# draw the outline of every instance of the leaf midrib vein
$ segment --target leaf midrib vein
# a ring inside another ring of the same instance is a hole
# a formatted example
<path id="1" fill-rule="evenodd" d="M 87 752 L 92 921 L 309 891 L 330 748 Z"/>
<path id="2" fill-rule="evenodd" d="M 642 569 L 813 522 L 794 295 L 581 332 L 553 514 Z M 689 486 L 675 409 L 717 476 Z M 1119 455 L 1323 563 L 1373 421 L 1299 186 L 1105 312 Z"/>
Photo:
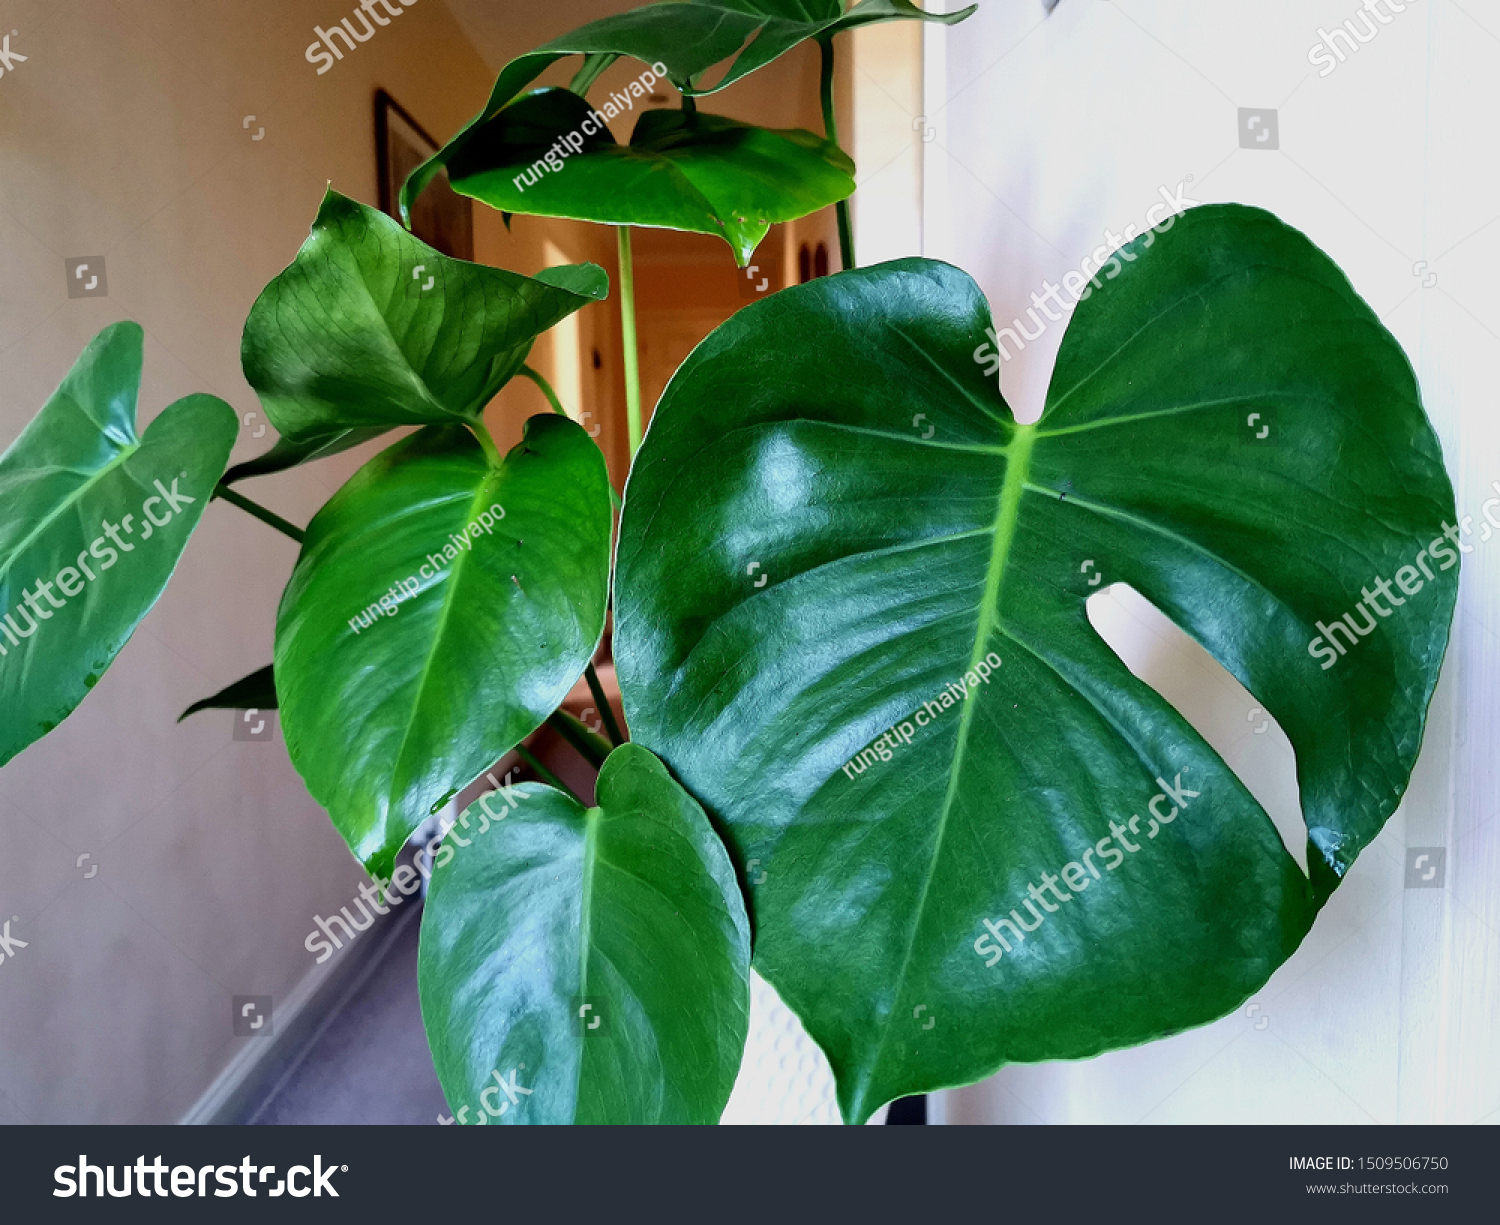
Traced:
<path id="1" fill-rule="evenodd" d="M 579 930 L 578 996 L 588 996 L 588 969 L 592 936 L 592 893 L 598 857 L 598 831 L 603 815 L 601 808 L 595 807 L 584 810 L 584 846 L 581 885 L 581 902 Z M 576 1064 L 573 1103 L 574 1117 L 576 1121 L 583 1081 L 584 1066 L 588 1045 L 586 1041 L 581 1046 L 579 1057 Z M 582 1018 L 571 1018 L 571 1024 Z"/>
<path id="2" fill-rule="evenodd" d="M 121 449 L 116 455 L 77 486 L 23 539 L 11 551 L 10 558 L 0 565 L 0 580 L 7 578 L 15 560 L 43 536 L 47 529 L 65 513 L 79 505 L 87 494 L 109 474 L 126 462 L 142 448 L 143 442 L 138 440 Z"/>
<path id="3" fill-rule="evenodd" d="M 1035 437 L 1034 425 L 1016 425 L 993 528 L 995 537 L 980 605 L 973 650 L 967 672 L 983 657 L 983 649 L 999 622 L 999 601 L 1008 556 L 1017 526 L 1022 496 L 1027 486 L 1030 454 Z M 956 795 L 977 701 L 964 702 L 948 784 L 939 814 L 929 864 L 916 905 L 893 996 L 896 1001 L 901 998 L 922 920 Z M 869 1067 L 871 1078 L 879 1063 L 892 1027 L 888 1024 L 884 1028 Z M 861 1085 L 861 1098 L 869 1086 Z"/>
<path id="4" fill-rule="evenodd" d="M 457 600 L 457 591 L 468 560 L 473 555 L 472 541 L 470 549 L 462 551 L 449 570 L 451 578 L 446 585 L 448 592 L 417 682 L 409 716 L 393 764 L 390 802 L 396 802 L 399 794 L 404 794 L 405 788 L 399 786 L 407 745 L 417 721 L 416 713 L 421 708 L 434 661 L 438 653 L 453 608 Z M 479 483 L 471 500 L 469 512 L 464 521 L 465 528 L 491 495 L 488 491 L 493 484 L 497 484 L 504 472 L 503 468 L 489 468 Z"/>

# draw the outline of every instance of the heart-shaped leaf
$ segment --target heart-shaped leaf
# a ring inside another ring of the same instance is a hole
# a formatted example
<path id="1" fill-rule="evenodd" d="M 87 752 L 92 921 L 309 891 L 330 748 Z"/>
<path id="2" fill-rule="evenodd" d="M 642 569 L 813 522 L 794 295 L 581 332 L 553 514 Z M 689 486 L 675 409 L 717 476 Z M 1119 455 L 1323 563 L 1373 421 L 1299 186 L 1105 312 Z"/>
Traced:
<path id="1" fill-rule="evenodd" d="M 1260 210 L 1213 205 L 1136 239 L 1074 312 L 1039 423 L 1019 426 L 980 363 L 990 312 L 975 283 L 948 265 L 911 259 L 817 281 L 744 309 L 701 344 L 669 383 L 629 480 L 618 551 L 616 658 L 630 728 L 730 830 L 739 857 L 760 859 L 767 879 L 752 892 L 757 964 L 830 1056 L 851 1121 L 897 1095 L 974 1081 L 1006 1062 L 1081 1057 L 1199 1025 L 1239 1006 L 1299 944 L 1323 901 L 1396 805 L 1410 776 L 1446 643 L 1457 585 L 1453 495 L 1407 359 L 1337 268 L 1303 236 Z M 1099 576 L 1132 585 L 1214 655 L 1279 721 L 1296 751 L 1311 880 L 1297 867 L 1262 808 L 1191 726 L 1110 651 L 1085 614 Z M 1319 649 L 1326 625 L 1348 610 L 1365 637 Z M 1395 580 L 1405 593 L 1365 613 L 1361 589 Z"/>
<path id="2" fill-rule="evenodd" d="M 192 395 L 167 406 L 138 437 L 135 420 L 142 368 L 143 330 L 136 323 L 114 323 L 95 337 L 45 406 L 0 459 L 0 704 L 0 765 L 59 724 L 98 681 L 162 593 L 224 469 L 239 426 L 234 410 L 214 396 Z"/>
<path id="3" fill-rule="evenodd" d="M 487 104 L 469 125 L 410 177 L 401 192 L 402 215 L 409 218 L 411 203 L 442 168 L 455 159 L 486 122 L 494 118 L 552 63 L 573 54 L 586 56 L 585 78 L 574 83 L 579 92 L 616 58 L 627 55 L 645 64 L 665 66 L 667 78 L 685 93 L 703 95 L 720 90 L 775 59 L 807 39 L 831 39 L 836 33 L 862 25 L 901 19 L 957 23 L 974 13 L 976 5 L 951 14 L 928 14 L 905 0 L 860 0 L 846 9 L 840 0 L 694 0 L 684 3 L 657 3 L 590 23 L 510 62 L 500 73 Z M 734 61 L 716 82 L 708 86 L 693 79 L 731 56 Z"/>
<path id="4" fill-rule="evenodd" d="M 242 338 L 242 366 L 271 420 L 287 442 L 300 444 L 306 455 L 279 446 L 258 461 L 254 475 L 345 449 L 395 425 L 478 420 L 490 399 L 519 371 L 536 337 L 573 312 L 607 295 L 607 275 L 594 264 L 548 268 L 535 278 L 447 257 L 411 236 L 385 214 L 329 190 L 309 238 L 291 265 L 268 285 L 251 309 Z"/>
<path id="5" fill-rule="evenodd" d="M 178 718 L 179 723 L 193 714 L 210 709 L 251 710 L 276 710 L 279 704 L 274 683 L 274 669 L 272 665 L 268 665 L 235 682 L 214 694 L 190 705 Z"/>
<path id="6" fill-rule="evenodd" d="M 748 1029 L 749 928 L 733 866 L 703 811 L 649 752 L 629 743 L 612 752 L 596 780 L 598 806 L 586 809 L 572 797 L 540 784 L 522 784 L 491 793 L 469 809 L 437 850 L 422 923 L 418 984 L 429 1045 L 450 1107 L 461 1123 L 716 1123 L 733 1088 Z"/>
<path id="7" fill-rule="evenodd" d="M 474 436 L 462 427 L 427 427 L 370 460 L 314 517 L 279 609 L 274 677 L 290 758 L 353 851 L 371 872 L 385 872 L 409 834 L 423 819 L 538 726 L 576 683 L 601 639 L 606 603 L 612 516 L 604 458 L 583 429 L 562 416 L 548 415 L 530 419 L 523 440 L 498 466 L 490 464 Z"/>
<path id="8" fill-rule="evenodd" d="M 585 99 L 565 89 L 547 89 L 526 96 L 481 126 L 448 167 L 453 188 L 504 212 L 676 229 L 723 237 L 743 267 L 772 224 L 805 216 L 850 195 L 854 189 L 854 163 L 835 145 L 803 130 L 766 130 L 718 116 L 657 109 L 640 115 L 629 147 L 619 146 Z M 570 152 L 569 138 L 579 143 L 578 152 Z"/>

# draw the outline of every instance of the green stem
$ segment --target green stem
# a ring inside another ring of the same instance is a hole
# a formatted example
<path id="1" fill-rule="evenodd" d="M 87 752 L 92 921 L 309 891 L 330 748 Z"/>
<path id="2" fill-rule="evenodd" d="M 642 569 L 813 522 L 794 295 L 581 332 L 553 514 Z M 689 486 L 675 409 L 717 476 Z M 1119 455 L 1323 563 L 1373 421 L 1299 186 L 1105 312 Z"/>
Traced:
<path id="1" fill-rule="evenodd" d="M 517 745 L 515 751 L 529 766 L 541 781 L 557 789 L 570 796 L 582 804 L 583 802 L 561 778 L 548 769 L 542 762 L 523 745 Z"/>
<path id="2" fill-rule="evenodd" d="M 618 241 L 620 290 L 620 306 L 624 355 L 624 369 L 630 458 L 634 457 L 643 435 L 641 399 L 635 316 L 633 267 L 630 231 L 628 225 L 617 226 Z"/>
<path id="3" fill-rule="evenodd" d="M 590 691 L 595 700 L 606 731 L 613 745 L 618 746 L 625 742 L 625 738 L 616 719 L 611 706 L 603 690 L 602 685 L 591 661 L 586 669 L 585 675 Z"/>
<path id="4" fill-rule="evenodd" d="M 826 139 L 836 146 L 839 142 L 833 95 L 834 71 L 834 56 L 832 38 L 819 39 L 821 57 L 820 92 Z M 837 202 L 836 211 L 842 268 L 847 271 L 856 267 L 850 214 L 847 198 Z"/>
<path id="5" fill-rule="evenodd" d="M 528 364 L 522 366 L 520 373 L 532 381 L 542 392 L 550 404 L 555 413 L 565 416 L 569 416 L 550 384 L 542 375 Z"/>
<path id="6" fill-rule="evenodd" d="M 609 743 L 595 734 L 565 710 L 558 709 L 548 717 L 547 724 L 552 727 L 596 769 L 602 766 L 611 749 Z"/>
<path id="7" fill-rule="evenodd" d="M 213 495 L 243 510 L 301 544 L 304 539 L 304 532 L 289 522 L 225 485 L 221 484 L 216 487 Z"/>
<path id="8" fill-rule="evenodd" d="M 620 57 L 616 54 L 604 53 L 593 53 L 584 55 L 581 65 L 567 88 L 582 98 L 602 74 L 607 69 Z"/>
<path id="9" fill-rule="evenodd" d="M 492 466 L 499 468 L 503 463 L 503 459 L 494 440 L 482 421 L 469 423 L 474 433 Z"/>

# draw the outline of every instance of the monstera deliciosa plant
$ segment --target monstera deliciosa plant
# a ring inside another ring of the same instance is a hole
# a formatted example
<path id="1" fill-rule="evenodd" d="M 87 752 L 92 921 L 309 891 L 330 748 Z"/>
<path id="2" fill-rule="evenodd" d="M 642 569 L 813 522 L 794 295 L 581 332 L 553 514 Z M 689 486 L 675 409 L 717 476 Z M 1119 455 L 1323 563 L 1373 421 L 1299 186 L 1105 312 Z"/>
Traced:
<path id="1" fill-rule="evenodd" d="M 441 257 L 382 214 L 330 192 L 300 253 L 257 300 L 244 329 L 243 368 L 282 438 L 265 456 L 225 472 L 235 416 L 211 396 L 179 401 L 136 436 L 141 330 L 122 323 L 100 335 L 0 465 L 6 512 L 0 531 L 0 761 L 56 726 L 95 683 L 161 591 L 212 491 L 302 541 L 277 617 L 274 664 L 194 707 L 280 706 L 290 758 L 347 843 L 382 886 L 413 831 L 513 748 L 528 756 L 540 781 L 497 785 L 433 842 L 418 978 L 433 1057 L 450 1104 L 496 1122 L 715 1122 L 744 1051 L 752 959 L 831 1059 L 845 1118 L 859 1122 L 896 1096 L 974 1081 L 1008 1062 L 1078 1057 L 1167 1035 L 1229 1013 L 1268 980 L 1400 800 L 1418 752 L 1456 598 L 1457 568 L 1422 565 L 1431 589 L 1328 664 L 1308 646 L 1366 586 L 1438 545 L 1455 512 L 1441 454 L 1404 353 L 1328 257 L 1269 213 L 1236 205 L 1200 206 L 1133 240 L 1073 312 L 1040 421 L 1018 424 L 981 361 L 990 309 L 965 272 L 924 258 L 855 270 L 844 216 L 844 272 L 750 304 L 698 346 L 668 384 L 632 465 L 617 526 L 603 455 L 567 415 L 539 415 L 503 456 L 481 420 L 490 398 L 525 365 L 535 336 L 608 291 L 596 266 L 552 268 L 533 278 Z M 619 225 L 632 451 L 641 434 L 628 237 L 632 224 L 720 234 L 742 265 L 771 225 L 845 200 L 854 185 L 831 118 L 832 37 L 863 22 L 926 17 L 904 0 L 708 0 L 652 6 L 586 26 L 508 64 L 482 113 L 405 186 L 407 205 L 437 173 L 493 208 Z M 1215 656 L 1279 720 L 1295 750 L 1308 845 L 1304 874 L 1251 794 L 1181 715 L 1127 669 L 1090 625 L 1086 559 L 1138 590 Z M 824 54 L 825 134 L 768 131 L 698 111 L 696 101 L 810 38 Z M 593 112 L 586 91 L 617 56 L 665 68 L 684 106 L 644 112 L 628 145 L 596 131 L 561 169 L 523 193 L 514 176 Z M 367 462 L 300 531 L 230 486 L 374 439 L 397 427 L 418 427 Z M 628 740 L 612 722 L 607 743 L 558 709 L 597 651 L 611 602 Z M 591 805 L 530 758 L 523 742 L 549 721 L 599 770 Z M 525 90 L 546 67 L 582 55 L 572 87 Z M 1274 443 L 1245 428 L 1252 413 L 1275 425 Z M 416 264 L 434 279 L 429 292 L 408 292 Z"/>

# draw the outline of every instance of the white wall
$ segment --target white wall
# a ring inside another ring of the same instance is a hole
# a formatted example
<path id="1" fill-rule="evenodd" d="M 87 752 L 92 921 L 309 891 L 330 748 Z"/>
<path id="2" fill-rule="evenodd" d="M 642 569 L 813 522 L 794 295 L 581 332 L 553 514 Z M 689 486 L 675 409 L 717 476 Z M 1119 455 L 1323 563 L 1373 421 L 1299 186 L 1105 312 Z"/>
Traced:
<path id="1" fill-rule="evenodd" d="M 1500 303 L 1490 290 L 1500 270 L 1500 179 L 1492 156 L 1500 81 L 1500 3 L 1414 0 L 1325 79 L 1306 58 L 1319 33 L 1354 15 L 1359 0 L 1202 0 L 1063 0 L 1049 19 L 1040 0 L 982 1 L 978 15 L 952 30 L 926 32 L 926 113 L 939 135 L 925 150 L 924 253 L 967 268 L 988 294 L 995 316 L 1009 318 L 1101 241 L 1105 226 L 1119 232 L 1189 174 L 1188 195 L 1204 202 L 1236 201 L 1268 208 L 1305 232 L 1337 261 L 1408 352 L 1445 451 L 1461 514 L 1475 514 L 1500 472 L 1493 371 L 1500 354 Z M 1452 645 L 1414 785 L 1380 838 L 1361 857 L 1301 948 L 1242 1014 L 1159 1043 L 1082 1062 L 1008 1067 L 980 1086 L 938 1095 L 934 1113 L 950 1122 L 1500 1122 L 1500 804 L 1494 768 L 1496 695 L 1500 693 L 1500 544 L 1485 544 L 1466 560 Z M 1127 591 L 1096 598 L 1090 613 L 1128 663 L 1179 706 L 1267 806 L 1296 855 L 1302 855 L 1291 748 L 1274 726 L 1258 736 L 1251 698 L 1174 627 Z M 1060 323 L 1003 369 L 1003 388 L 1022 420 L 1037 417 L 1062 333 Z M 1407 847 L 1447 847 L 1446 888 L 1405 889 Z M 1280 150 L 1240 148 L 1239 107 L 1277 109 Z"/>

